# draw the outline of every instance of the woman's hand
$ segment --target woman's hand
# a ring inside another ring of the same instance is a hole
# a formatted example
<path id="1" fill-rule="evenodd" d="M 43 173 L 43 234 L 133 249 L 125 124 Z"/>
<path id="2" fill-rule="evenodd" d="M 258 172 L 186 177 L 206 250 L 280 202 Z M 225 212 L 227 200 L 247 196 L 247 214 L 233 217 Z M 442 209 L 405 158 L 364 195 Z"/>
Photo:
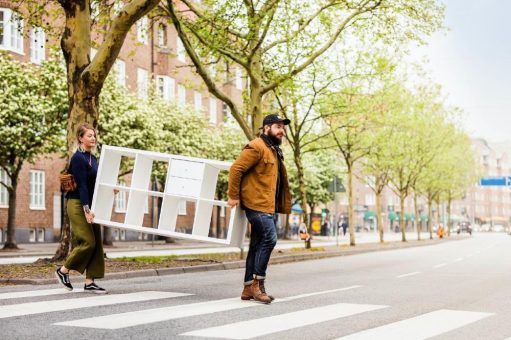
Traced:
<path id="1" fill-rule="evenodd" d="M 87 223 L 93 223 L 95 215 L 90 209 L 88 205 L 84 205 L 83 208 L 85 216 Z"/>
<path id="2" fill-rule="evenodd" d="M 95 214 L 91 211 L 90 211 L 87 213 L 86 211 L 85 215 L 87 222 L 91 224 L 92 222 L 93 224 L 94 220 Z"/>

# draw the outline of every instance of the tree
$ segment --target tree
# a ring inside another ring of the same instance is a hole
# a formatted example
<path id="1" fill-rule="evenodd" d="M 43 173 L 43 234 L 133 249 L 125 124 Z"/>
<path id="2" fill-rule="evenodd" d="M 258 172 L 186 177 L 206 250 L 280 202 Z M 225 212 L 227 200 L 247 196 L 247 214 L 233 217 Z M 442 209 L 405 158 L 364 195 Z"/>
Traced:
<path id="1" fill-rule="evenodd" d="M 25 162 L 33 162 L 39 155 L 59 151 L 62 147 L 65 141 L 61 138 L 67 110 L 67 103 L 65 99 L 65 80 L 57 62 L 46 62 L 39 67 L 32 64 L 15 61 L 4 55 L 0 54 L 0 103 L 0 141 L 0 167 L 6 172 L 9 182 L 0 182 L 0 184 L 6 188 L 9 195 L 9 202 L 7 228 L 7 236 L 4 248 L 17 249 L 15 234 L 15 220 L 17 196 L 16 196 L 20 171 Z"/>
<path id="2" fill-rule="evenodd" d="M 449 129 L 446 129 L 446 114 L 444 106 L 439 97 L 439 88 L 429 89 L 421 86 L 415 93 L 409 92 L 407 96 L 409 98 L 399 120 L 399 129 L 393 140 L 394 147 L 392 151 L 393 166 L 389 178 L 390 187 L 400 198 L 400 227 L 402 234 L 402 241 L 406 242 L 405 217 L 405 200 L 413 191 L 419 178 L 422 174 L 423 169 L 434 160 L 449 136 Z"/>
<path id="3" fill-rule="evenodd" d="M 348 197 L 348 213 L 350 240 L 350 245 L 354 246 L 356 243 L 355 239 L 353 195 L 353 179 L 356 163 L 369 154 L 374 147 L 371 138 L 368 137 L 376 127 L 372 105 L 371 98 L 367 95 L 360 93 L 360 89 L 352 89 L 343 93 L 335 92 L 330 93 L 326 98 L 321 110 L 329 130 L 332 142 L 336 147 L 340 154 L 344 162 L 347 177 L 346 186 Z"/>
<path id="4" fill-rule="evenodd" d="M 373 96 L 375 103 L 374 107 L 375 111 L 376 129 L 369 137 L 373 146 L 371 153 L 367 154 L 362 160 L 362 166 L 361 173 L 363 177 L 362 180 L 371 188 L 375 195 L 376 213 L 376 219 L 380 242 L 384 243 L 384 233 L 381 204 L 381 200 L 383 192 L 388 185 L 390 172 L 393 166 L 392 151 L 393 146 L 392 144 L 393 136 L 396 132 L 399 126 L 395 123 L 396 119 L 402 111 L 405 101 L 402 96 L 404 92 L 402 84 L 396 83 L 385 84 L 382 89 L 376 92 Z"/>
<path id="5" fill-rule="evenodd" d="M 428 34 L 439 28 L 443 13 L 443 7 L 435 1 L 400 1 L 360 0 L 350 2 L 329 0 L 306 2 L 294 0 L 275 1 L 271 0 L 256 2 L 249 0 L 243 2 L 234 0 L 204 1 L 200 6 L 189 0 L 178 2 L 168 0 L 165 10 L 173 24 L 197 72 L 205 82 L 210 92 L 225 103 L 249 140 L 253 139 L 262 123 L 263 114 L 268 106 L 267 98 L 269 93 L 310 66 L 315 60 L 323 54 L 342 36 L 348 33 L 378 37 L 379 40 L 392 40 L 391 36 L 407 37 L 419 40 L 422 34 Z M 208 64 L 221 62 L 229 67 L 233 65 L 243 69 L 247 75 L 249 88 L 245 94 L 245 106 L 241 107 L 235 102 L 234 98 L 215 84 L 213 74 L 208 68 Z M 284 52 L 291 49 L 294 53 L 293 64 L 289 65 Z"/>
<path id="6" fill-rule="evenodd" d="M 19 0 L 14 4 L 30 11 L 30 21 L 36 21 L 43 27 L 52 25 L 41 25 L 39 22 L 45 17 L 56 21 L 65 15 L 65 21 L 63 29 L 60 33 L 60 44 L 66 65 L 68 110 L 67 119 L 67 157 L 72 156 L 77 126 L 85 122 L 97 127 L 99 107 L 99 97 L 104 83 L 117 57 L 127 35 L 134 23 L 157 6 L 160 0 L 132 0 L 126 3 L 112 19 L 109 11 L 101 11 L 101 7 L 112 8 L 113 3 L 108 4 L 99 0 L 57 0 L 61 7 L 56 10 L 53 3 L 34 0 Z M 102 16 L 102 29 L 95 33 L 100 33 L 103 37 L 102 41 L 97 43 L 98 51 L 95 57 L 91 60 L 90 55 L 91 46 L 93 39 L 93 26 L 96 19 L 92 10 L 93 5 L 100 9 Z M 52 260 L 63 260 L 67 254 L 66 244 L 69 244 L 69 239 L 62 240 Z M 65 223 L 62 238 L 69 234 L 69 223 Z"/>

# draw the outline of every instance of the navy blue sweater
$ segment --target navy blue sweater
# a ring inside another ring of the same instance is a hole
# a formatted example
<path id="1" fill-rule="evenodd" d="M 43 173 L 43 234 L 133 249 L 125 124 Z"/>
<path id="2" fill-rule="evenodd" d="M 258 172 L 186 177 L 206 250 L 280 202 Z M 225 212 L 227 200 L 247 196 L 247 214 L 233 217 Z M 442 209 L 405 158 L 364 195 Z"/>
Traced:
<path id="1" fill-rule="evenodd" d="M 87 205 L 91 207 L 98 166 L 96 157 L 90 153 L 77 151 L 72 157 L 70 162 L 69 171 L 74 177 L 77 184 L 77 189 L 67 193 L 66 198 L 71 199 L 80 199 L 82 206 Z"/>

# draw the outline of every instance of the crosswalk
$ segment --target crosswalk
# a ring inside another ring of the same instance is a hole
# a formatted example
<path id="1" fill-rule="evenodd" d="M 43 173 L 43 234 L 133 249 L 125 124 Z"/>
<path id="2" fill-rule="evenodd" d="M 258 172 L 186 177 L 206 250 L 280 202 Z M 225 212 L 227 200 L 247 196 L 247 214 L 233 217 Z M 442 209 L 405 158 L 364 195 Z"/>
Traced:
<path id="1" fill-rule="evenodd" d="M 250 318 L 251 313 L 246 313 L 244 319 L 208 327 L 195 323 L 185 331 L 179 331 L 174 337 L 185 339 L 189 337 L 213 339 L 250 339 L 264 336 L 277 339 L 282 338 L 282 334 L 305 327 L 317 327 L 346 318 L 353 320 L 360 316 L 372 316 L 398 307 L 388 305 L 359 303 L 339 303 L 337 299 L 330 298 L 363 287 L 357 285 L 278 298 L 269 306 L 250 301 L 241 301 L 239 297 L 198 302 L 191 302 L 179 299 L 192 296 L 195 300 L 201 300 L 200 296 L 181 292 L 153 291 L 145 291 L 122 293 L 114 293 L 104 296 L 91 296 L 81 291 L 67 292 L 62 289 L 47 289 L 16 292 L 0 293 L 0 329 L 4 320 L 17 317 L 23 317 L 23 323 L 30 323 L 30 317 L 72 310 L 85 310 L 92 307 L 116 306 L 115 313 L 108 313 L 109 309 L 102 315 L 57 322 L 49 321 L 52 327 L 63 329 L 86 329 L 104 331 L 110 331 L 126 329 L 136 331 L 136 327 L 148 325 L 165 327 L 179 320 L 197 316 L 211 319 L 212 314 L 224 312 L 247 310 L 260 311 Z M 363 340 L 374 339 L 408 339 L 415 340 L 431 338 L 481 321 L 495 315 L 487 312 L 440 309 L 420 314 L 408 315 L 400 320 L 393 320 L 385 324 L 376 323 L 372 327 L 349 334 L 343 329 L 329 339 Z M 165 307 L 151 308 L 138 307 L 138 303 L 157 300 Z M 318 306 L 310 306 L 311 301 L 327 302 Z M 14 299 L 22 299 L 21 303 L 9 303 Z M 123 306 L 130 306 L 123 312 L 117 312 L 123 310 Z M 39 301 L 28 301 L 35 298 Z"/>

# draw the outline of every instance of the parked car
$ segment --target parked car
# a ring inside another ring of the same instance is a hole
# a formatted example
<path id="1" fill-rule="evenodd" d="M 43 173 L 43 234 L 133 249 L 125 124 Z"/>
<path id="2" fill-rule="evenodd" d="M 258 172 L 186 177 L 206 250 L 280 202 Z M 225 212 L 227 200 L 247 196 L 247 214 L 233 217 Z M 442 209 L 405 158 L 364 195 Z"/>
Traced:
<path id="1" fill-rule="evenodd" d="M 491 225 L 487 223 L 486 224 L 482 224 L 481 227 L 481 231 L 485 232 L 489 232 L 491 229 Z"/>
<path id="2" fill-rule="evenodd" d="M 493 225 L 492 230 L 492 231 L 497 232 L 504 232 L 505 230 L 504 226 L 499 224 L 495 224 L 497 225 Z"/>
<path id="3" fill-rule="evenodd" d="M 456 230 L 457 234 L 459 234 L 462 232 L 468 232 L 471 236 L 472 232 L 472 228 L 470 222 L 466 221 L 462 221 L 464 222 L 461 222 L 457 225 Z"/>

